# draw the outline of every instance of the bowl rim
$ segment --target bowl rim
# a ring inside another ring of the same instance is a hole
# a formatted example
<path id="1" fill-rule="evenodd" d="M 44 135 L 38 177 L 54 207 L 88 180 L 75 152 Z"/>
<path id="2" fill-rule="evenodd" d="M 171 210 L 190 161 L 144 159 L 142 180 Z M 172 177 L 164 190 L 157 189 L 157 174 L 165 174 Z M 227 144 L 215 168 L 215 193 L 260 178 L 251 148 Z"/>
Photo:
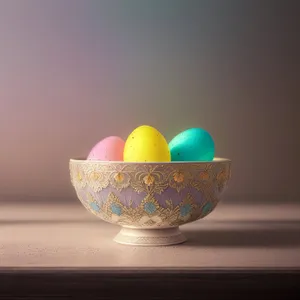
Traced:
<path id="1" fill-rule="evenodd" d="M 115 161 L 107 161 L 95 160 L 83 158 L 72 158 L 70 159 L 70 163 L 87 163 L 87 162 L 92 164 L 96 163 L 97 164 L 101 163 L 104 164 L 124 164 L 128 165 L 130 164 L 141 165 L 150 164 L 148 165 L 155 164 L 161 164 L 159 165 L 165 164 L 169 165 L 176 164 L 210 164 L 227 163 L 225 162 L 231 163 L 231 159 L 223 158 L 219 157 L 215 157 L 212 161 L 180 161 L 160 162 L 135 162 Z"/>

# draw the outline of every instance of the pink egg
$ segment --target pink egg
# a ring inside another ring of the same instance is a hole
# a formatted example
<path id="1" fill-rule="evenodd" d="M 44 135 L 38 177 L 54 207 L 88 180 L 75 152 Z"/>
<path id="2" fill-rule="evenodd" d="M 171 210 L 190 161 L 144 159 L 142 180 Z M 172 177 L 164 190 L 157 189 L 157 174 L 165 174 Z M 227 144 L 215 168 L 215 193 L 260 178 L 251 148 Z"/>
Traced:
<path id="1" fill-rule="evenodd" d="M 123 161 L 123 154 L 125 143 L 125 141 L 119 137 L 115 136 L 112 136 L 105 138 L 99 142 L 94 146 L 89 154 L 87 159 L 90 160 L 113 161 Z"/>

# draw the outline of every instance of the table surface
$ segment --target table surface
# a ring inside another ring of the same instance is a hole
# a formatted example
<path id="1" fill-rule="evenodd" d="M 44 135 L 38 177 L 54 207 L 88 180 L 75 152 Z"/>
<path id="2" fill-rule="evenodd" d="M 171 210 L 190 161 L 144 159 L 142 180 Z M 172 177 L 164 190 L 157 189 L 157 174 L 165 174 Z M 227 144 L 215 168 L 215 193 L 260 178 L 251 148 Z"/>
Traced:
<path id="1" fill-rule="evenodd" d="M 120 227 L 103 222 L 88 212 L 75 198 L 73 203 L 56 202 L 51 204 L 42 202 L 30 203 L 14 203 L 0 202 L 0 268 L 13 267 L 25 267 L 30 268 L 39 267 L 70 268 L 156 268 L 169 269 L 178 268 L 182 269 L 247 268 L 300 268 L 300 205 L 296 204 L 273 203 L 265 204 L 241 204 L 221 202 L 211 214 L 203 219 L 181 227 L 182 232 L 187 236 L 188 241 L 180 245 L 164 247 L 139 247 L 120 245 L 114 242 L 113 238 L 119 231 Z"/>

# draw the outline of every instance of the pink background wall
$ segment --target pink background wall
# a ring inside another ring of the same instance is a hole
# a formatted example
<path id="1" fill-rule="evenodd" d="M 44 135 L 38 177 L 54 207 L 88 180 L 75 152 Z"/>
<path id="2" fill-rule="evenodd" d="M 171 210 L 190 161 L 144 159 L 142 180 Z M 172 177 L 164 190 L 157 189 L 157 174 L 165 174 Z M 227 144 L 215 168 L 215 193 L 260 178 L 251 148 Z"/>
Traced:
<path id="1" fill-rule="evenodd" d="M 132 1 L 98 1 L 54 0 L 50 1 L 18 0 L 1 0 L 0 5 L 0 152 L 0 194 L 21 194 L 33 196 L 75 197 L 69 181 L 68 160 L 72 157 L 86 156 L 90 148 L 99 140 L 108 135 L 119 135 L 125 138 L 137 125 L 148 124 L 156 127 L 169 139 L 188 127 L 198 126 L 208 129 L 215 139 L 218 156 L 227 157 L 233 159 L 233 177 L 228 194 L 234 196 L 248 195 L 279 196 L 295 199 L 299 184 L 299 171 L 295 168 L 299 161 L 299 113 L 296 94 L 299 77 L 299 44 L 296 25 L 297 17 L 294 7 L 279 7 L 275 1 Z"/>

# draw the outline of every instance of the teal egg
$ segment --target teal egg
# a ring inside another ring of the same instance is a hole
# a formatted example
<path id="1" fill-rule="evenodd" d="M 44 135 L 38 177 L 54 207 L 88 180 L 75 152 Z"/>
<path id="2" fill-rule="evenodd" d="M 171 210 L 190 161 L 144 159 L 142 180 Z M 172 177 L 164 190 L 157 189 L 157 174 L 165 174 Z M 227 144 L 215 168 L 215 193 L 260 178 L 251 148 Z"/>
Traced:
<path id="1" fill-rule="evenodd" d="M 215 153 L 215 146 L 214 141 L 212 137 L 206 130 L 199 128 L 191 128 L 180 133 L 171 140 L 169 144 L 169 147 L 171 155 L 171 161 L 212 161 L 214 157 Z"/>

